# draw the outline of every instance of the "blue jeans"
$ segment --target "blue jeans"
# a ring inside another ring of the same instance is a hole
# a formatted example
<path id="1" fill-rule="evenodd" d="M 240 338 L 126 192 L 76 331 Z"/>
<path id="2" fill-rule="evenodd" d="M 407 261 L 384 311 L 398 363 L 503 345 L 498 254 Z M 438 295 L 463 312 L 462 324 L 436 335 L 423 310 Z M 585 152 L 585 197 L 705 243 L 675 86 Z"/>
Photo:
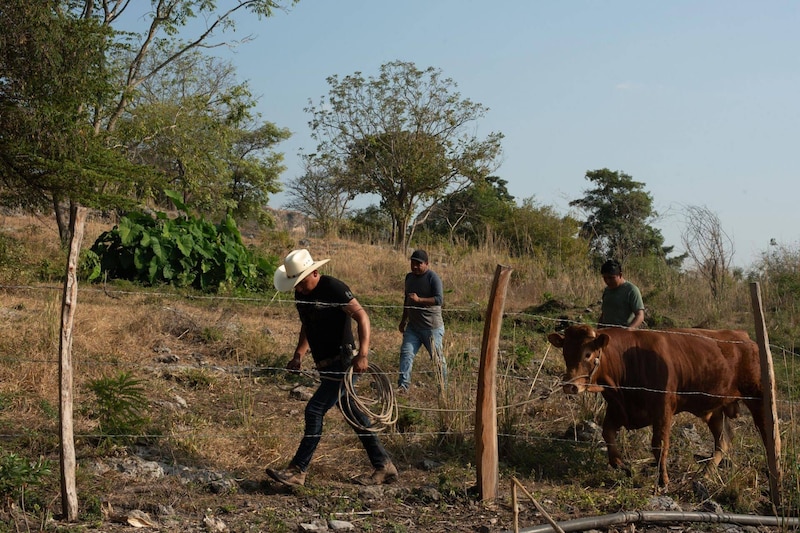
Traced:
<path id="1" fill-rule="evenodd" d="M 369 427 L 371 424 L 367 416 L 355 406 L 349 396 L 341 395 L 340 386 L 343 378 L 344 370 L 339 366 L 327 368 L 325 372 L 320 372 L 321 383 L 306 405 L 305 410 L 305 426 L 304 435 L 293 459 L 290 464 L 298 467 L 303 471 L 307 470 L 321 437 L 323 426 L 324 415 L 344 397 L 349 403 L 349 410 L 362 426 Z M 356 433 L 368 455 L 370 462 L 375 469 L 380 468 L 391 461 L 390 460 L 376 433 L 367 432 L 350 424 Z"/>
<path id="2" fill-rule="evenodd" d="M 404 331 L 400 354 L 398 387 L 410 388 L 411 380 L 411 374 L 413 366 L 413 361 L 421 346 L 425 346 L 431 356 L 435 353 L 438 355 L 442 370 L 443 383 L 447 382 L 447 369 L 446 362 L 443 351 L 443 344 L 444 326 L 437 328 L 420 330 L 407 326 Z M 432 348 L 431 344 L 432 340 L 435 347 L 435 352 Z"/>

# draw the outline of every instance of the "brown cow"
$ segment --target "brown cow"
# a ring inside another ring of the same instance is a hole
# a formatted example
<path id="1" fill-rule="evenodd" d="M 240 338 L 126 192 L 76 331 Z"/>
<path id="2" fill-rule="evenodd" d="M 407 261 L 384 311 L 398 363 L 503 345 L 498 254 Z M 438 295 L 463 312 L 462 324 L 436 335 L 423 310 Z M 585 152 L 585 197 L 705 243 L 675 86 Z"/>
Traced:
<path id="1" fill-rule="evenodd" d="M 668 485 L 667 460 L 672 419 L 675 413 L 687 411 L 705 421 L 714 437 L 715 449 L 712 464 L 718 464 L 727 448 L 727 440 L 724 436 L 725 416 L 736 416 L 739 398 L 746 404 L 763 439 L 765 434 L 761 403 L 760 367 L 757 348 L 745 333 L 736 331 L 685 330 L 658 331 L 611 328 L 596 330 L 587 325 L 572 325 L 563 334 L 553 333 L 547 336 L 552 345 L 562 349 L 566 365 L 563 388 L 564 393 L 601 392 L 608 405 L 602 428 L 611 467 L 627 469 L 616 444 L 617 431 L 622 427 L 632 430 L 648 426 L 653 426 L 652 450 L 659 468 L 659 484 Z"/>

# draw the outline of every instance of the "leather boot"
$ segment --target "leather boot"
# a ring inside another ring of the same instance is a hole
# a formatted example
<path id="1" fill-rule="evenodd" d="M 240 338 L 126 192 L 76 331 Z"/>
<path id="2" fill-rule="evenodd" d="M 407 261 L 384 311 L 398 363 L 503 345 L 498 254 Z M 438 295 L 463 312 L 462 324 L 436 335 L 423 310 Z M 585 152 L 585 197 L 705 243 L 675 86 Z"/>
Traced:
<path id="1" fill-rule="evenodd" d="M 306 476 L 306 472 L 301 471 L 297 466 L 291 465 L 283 470 L 276 470 L 269 468 L 266 469 L 266 473 L 273 479 L 287 486 L 294 487 L 304 486 Z"/>
<path id="2" fill-rule="evenodd" d="M 398 480 L 398 470 L 391 461 L 379 468 L 376 468 L 370 476 L 363 476 L 356 481 L 363 485 L 377 485 L 393 483 Z"/>

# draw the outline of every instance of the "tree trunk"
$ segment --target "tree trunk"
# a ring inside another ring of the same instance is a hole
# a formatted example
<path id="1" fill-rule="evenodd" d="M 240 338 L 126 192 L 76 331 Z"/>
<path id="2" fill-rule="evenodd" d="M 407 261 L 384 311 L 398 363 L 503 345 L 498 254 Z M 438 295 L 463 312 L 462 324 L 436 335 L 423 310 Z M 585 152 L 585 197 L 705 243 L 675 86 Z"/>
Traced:
<path id="1" fill-rule="evenodd" d="M 68 522 L 76 521 L 78 516 L 78 503 L 76 485 L 76 456 L 74 444 L 73 415 L 73 383 L 72 350 L 73 326 L 77 303 L 77 275 L 78 259 L 85 226 L 86 208 L 72 204 L 69 211 L 70 239 L 62 301 L 59 354 L 59 378 L 60 400 L 59 404 L 60 426 L 60 464 L 62 511 Z"/>
<path id="2" fill-rule="evenodd" d="M 70 209 L 62 200 L 58 195 L 54 194 L 52 199 L 54 211 L 60 239 L 61 247 L 65 249 L 69 246 L 72 237 L 71 220 L 71 214 Z"/>
<path id="3" fill-rule="evenodd" d="M 407 231 L 409 223 L 409 216 L 398 217 L 398 219 L 394 222 L 395 227 L 394 244 L 395 249 L 401 251 L 405 250 L 408 242 L 408 238 Z"/>

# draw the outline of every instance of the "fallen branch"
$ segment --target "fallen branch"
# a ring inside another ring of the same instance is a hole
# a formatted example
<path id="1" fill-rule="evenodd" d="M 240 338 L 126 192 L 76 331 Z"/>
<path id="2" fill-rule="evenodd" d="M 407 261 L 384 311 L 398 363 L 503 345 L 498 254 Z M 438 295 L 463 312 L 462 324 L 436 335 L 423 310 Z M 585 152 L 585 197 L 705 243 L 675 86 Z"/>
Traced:
<path id="1" fill-rule="evenodd" d="M 537 509 L 545 518 L 557 533 L 565 533 L 563 529 L 558 524 L 540 504 L 516 477 L 512 477 L 513 486 L 519 486 L 522 491 L 527 495 Z M 515 533 L 519 532 L 518 531 L 515 520 Z M 516 511 L 516 504 L 515 506 L 515 513 Z"/>

